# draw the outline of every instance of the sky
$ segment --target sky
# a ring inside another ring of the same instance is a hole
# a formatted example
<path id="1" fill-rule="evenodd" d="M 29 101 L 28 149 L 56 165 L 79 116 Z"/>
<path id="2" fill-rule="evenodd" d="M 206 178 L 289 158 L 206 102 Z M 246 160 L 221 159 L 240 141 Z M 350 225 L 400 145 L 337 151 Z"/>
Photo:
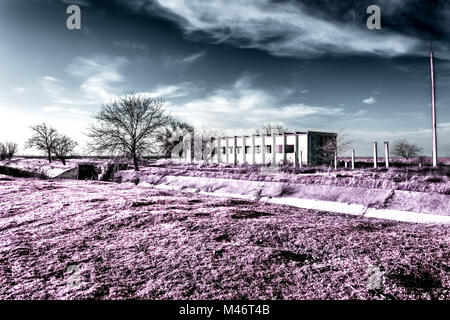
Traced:
<path id="1" fill-rule="evenodd" d="M 14 141 L 19 143 L 23 154 L 36 153 L 31 149 L 25 149 L 24 143 L 31 134 L 30 125 L 46 122 L 79 142 L 79 152 L 84 152 L 87 128 L 102 105 L 113 101 L 128 91 L 163 98 L 168 112 L 200 129 L 217 130 L 229 135 L 251 134 L 257 128 L 266 123 L 278 123 L 293 131 L 316 130 L 330 132 L 344 132 L 355 140 L 353 146 L 357 156 L 370 156 L 373 142 L 394 141 L 406 139 L 421 146 L 425 155 L 431 155 L 431 102 L 429 50 L 432 41 L 435 61 L 439 156 L 450 157 L 450 1 L 418 0 L 298 0 L 204 0 L 0 0 L 0 141 Z M 76 3 L 81 9 L 81 30 L 68 30 L 66 7 Z M 381 29 L 368 30 L 366 22 L 370 15 L 366 12 L 369 5 L 378 5 L 381 10 Z"/>

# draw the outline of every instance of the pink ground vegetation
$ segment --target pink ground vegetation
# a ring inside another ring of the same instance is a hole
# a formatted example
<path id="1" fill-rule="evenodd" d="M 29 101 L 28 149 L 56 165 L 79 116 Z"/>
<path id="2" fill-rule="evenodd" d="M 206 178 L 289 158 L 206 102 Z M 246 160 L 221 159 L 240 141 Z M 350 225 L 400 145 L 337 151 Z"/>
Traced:
<path id="1" fill-rule="evenodd" d="M 11 299 L 249 299 L 450 299 L 450 227 L 420 225 L 372 220 L 256 202 L 163 191 L 126 184 L 53 180 L 19 179 L 2 176 L 0 182 L 0 299 Z M 381 287 L 377 289 L 367 287 L 371 264 L 379 267 L 381 274 Z M 69 285 L 72 276 L 68 271 L 71 265 L 78 268 L 78 285 Z"/>

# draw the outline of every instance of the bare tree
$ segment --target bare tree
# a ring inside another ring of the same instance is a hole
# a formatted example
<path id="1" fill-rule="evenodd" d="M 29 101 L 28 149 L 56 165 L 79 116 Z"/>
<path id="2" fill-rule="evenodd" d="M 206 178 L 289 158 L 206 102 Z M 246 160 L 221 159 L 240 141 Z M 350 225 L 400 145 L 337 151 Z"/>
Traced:
<path id="1" fill-rule="evenodd" d="M 155 138 L 157 143 L 158 143 L 161 154 L 166 158 L 170 158 L 173 150 L 176 145 L 185 138 L 185 133 L 188 132 L 192 133 L 195 129 L 189 124 L 172 118 L 167 126 L 161 128 L 156 134 Z"/>
<path id="2" fill-rule="evenodd" d="M 217 138 L 224 136 L 223 132 L 219 130 L 211 130 L 204 128 L 199 130 L 195 130 L 194 137 L 194 155 L 193 155 L 196 160 L 201 160 L 210 161 L 215 155 L 216 150 Z M 219 149 L 218 152 L 222 152 Z"/>
<path id="3" fill-rule="evenodd" d="M 6 142 L 4 143 L 0 143 L 0 160 L 4 160 L 6 159 L 11 160 L 13 156 L 17 153 L 18 149 L 18 144 L 16 143 L 10 142 Z"/>
<path id="4" fill-rule="evenodd" d="M 402 140 L 394 142 L 392 150 L 392 154 L 395 156 L 401 157 L 407 160 L 411 158 L 418 157 L 422 152 L 422 148 L 415 144 L 411 143 L 406 140 Z"/>
<path id="5" fill-rule="evenodd" d="M 274 131 L 280 134 L 285 133 L 288 131 L 288 128 L 283 127 L 281 124 L 275 124 L 269 123 L 261 126 L 260 129 L 256 129 L 255 132 L 255 134 L 271 135 Z"/>
<path id="6" fill-rule="evenodd" d="M 163 106 L 165 102 L 161 99 L 156 99 L 148 97 L 131 94 L 127 94 L 112 103 L 103 105 L 100 111 L 96 114 L 94 118 L 97 122 L 91 125 L 88 136 L 91 140 L 89 144 L 92 151 L 97 152 L 108 152 L 114 154 L 118 153 L 132 157 L 135 170 L 139 171 L 138 160 L 144 152 L 157 152 L 157 145 L 155 137 L 157 131 L 168 124 L 171 118 L 166 112 Z"/>
<path id="7" fill-rule="evenodd" d="M 44 123 L 29 127 L 34 131 L 32 136 L 26 143 L 26 148 L 34 147 L 39 150 L 46 152 L 47 157 L 49 162 L 53 161 L 52 160 L 51 155 L 52 155 L 52 151 L 55 146 L 55 140 L 57 137 L 57 131 L 53 128 L 45 123 Z"/>
<path id="8" fill-rule="evenodd" d="M 13 142 L 7 142 L 3 145 L 5 145 L 6 153 L 6 158 L 9 160 L 11 160 L 13 157 L 18 151 L 18 144 Z"/>
<path id="9" fill-rule="evenodd" d="M 319 146 L 318 155 L 318 159 L 322 162 L 328 164 L 333 164 L 335 156 L 338 156 L 350 150 L 353 143 L 354 145 L 355 140 L 350 138 L 349 134 L 345 132 L 342 128 L 336 135 L 334 138 L 333 136 L 327 137 L 323 137 L 323 138 Z"/>
<path id="10" fill-rule="evenodd" d="M 77 146 L 77 142 L 76 142 L 70 138 L 64 135 L 58 135 L 56 139 L 55 140 L 54 146 L 52 150 L 56 157 L 62 161 L 63 165 L 66 165 L 66 160 L 67 156 L 71 154 L 76 146 Z"/>

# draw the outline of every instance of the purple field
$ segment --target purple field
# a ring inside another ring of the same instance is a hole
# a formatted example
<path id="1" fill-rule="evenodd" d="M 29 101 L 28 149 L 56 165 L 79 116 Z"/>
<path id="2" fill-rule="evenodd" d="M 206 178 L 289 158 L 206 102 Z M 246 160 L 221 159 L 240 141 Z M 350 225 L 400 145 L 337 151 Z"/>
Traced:
<path id="1" fill-rule="evenodd" d="M 450 227 L 381 221 L 257 202 L 158 190 L 130 184 L 86 181 L 25 179 L 0 176 L 0 299 L 7 299 L 246 299 L 450 299 Z M 378 270 L 379 284 L 375 287 L 369 283 L 374 269 Z"/>

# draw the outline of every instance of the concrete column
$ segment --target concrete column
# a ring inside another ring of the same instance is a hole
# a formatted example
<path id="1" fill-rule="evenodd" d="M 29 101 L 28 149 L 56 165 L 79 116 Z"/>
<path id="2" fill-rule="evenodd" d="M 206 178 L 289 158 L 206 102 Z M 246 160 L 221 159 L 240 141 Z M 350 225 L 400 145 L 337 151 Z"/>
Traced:
<path id="1" fill-rule="evenodd" d="M 204 149 L 202 153 L 203 153 L 203 160 L 205 160 L 207 164 L 208 163 L 211 157 L 212 149 L 210 148 L 214 147 L 212 145 L 211 137 L 209 136 L 207 136 L 205 140 L 202 141 L 202 149 L 204 144 L 206 144 L 205 145 Z"/>
<path id="2" fill-rule="evenodd" d="M 204 140 L 203 133 L 201 136 L 201 140 L 199 144 L 200 156 L 200 160 L 205 160 L 204 157 L 205 159 L 204 155 L 205 157 L 205 151 L 203 147 L 205 145 L 203 144 Z"/>
<path id="3" fill-rule="evenodd" d="M 188 138 L 185 134 L 183 137 L 183 153 L 184 161 L 186 162 L 188 158 Z"/>
<path id="4" fill-rule="evenodd" d="M 222 137 L 217 137 L 217 150 L 218 148 L 217 155 L 217 163 L 221 163 L 222 161 L 222 154 L 221 141 Z"/>
<path id="5" fill-rule="evenodd" d="M 272 164 L 274 167 L 277 163 L 276 162 L 276 137 L 275 133 L 272 132 Z"/>
<path id="6" fill-rule="evenodd" d="M 355 152 L 356 151 L 352 150 L 352 157 L 351 161 L 352 165 L 351 166 L 353 171 L 355 168 Z"/>
<path id="7" fill-rule="evenodd" d="M 225 152 L 226 151 L 225 153 L 226 163 L 229 163 L 229 140 L 227 136 L 225 139 L 226 148 Z"/>
<path id="8" fill-rule="evenodd" d="M 303 165 L 302 158 L 302 153 L 303 153 L 300 149 L 299 154 L 299 166 L 301 169 Z"/>
<path id="9" fill-rule="evenodd" d="M 261 135 L 262 145 L 261 154 L 262 160 L 262 164 L 265 164 L 266 163 L 265 152 L 265 136 L 263 135 Z"/>
<path id="10" fill-rule="evenodd" d="M 246 147 L 246 137 L 244 136 L 242 136 L 242 163 L 245 164 L 246 162 L 246 155 L 245 151 Z"/>
<path id="11" fill-rule="evenodd" d="M 194 135 L 193 140 L 193 146 L 192 150 L 193 158 L 195 161 L 199 161 L 204 160 L 203 140 L 203 136 L 201 135 L 200 135 L 196 137 Z"/>
<path id="12" fill-rule="evenodd" d="M 237 156 L 237 136 L 234 136 L 234 151 L 233 164 L 236 165 L 237 165 L 238 161 Z"/>
<path id="13" fill-rule="evenodd" d="M 252 155 L 252 162 L 250 162 L 254 165 L 256 163 L 256 159 L 255 156 L 256 158 L 255 147 L 255 135 L 252 135 L 251 145 Z"/>
<path id="14" fill-rule="evenodd" d="M 437 144 L 436 120 L 436 114 L 435 93 L 434 71 L 433 53 L 431 49 L 430 54 L 430 59 L 431 81 L 431 89 L 432 91 L 431 96 L 432 118 L 432 157 L 433 167 L 436 167 L 438 165 Z"/>
<path id="15" fill-rule="evenodd" d="M 190 162 L 193 163 L 195 159 L 195 130 L 192 130 L 190 140 L 190 146 L 189 144 L 190 150 Z"/>
<path id="16" fill-rule="evenodd" d="M 377 142 L 373 142 L 373 154 L 374 168 L 378 168 L 378 164 L 377 161 L 378 157 L 377 152 Z"/>
<path id="17" fill-rule="evenodd" d="M 385 164 L 386 168 L 389 168 L 389 146 L 388 142 L 384 142 L 385 152 Z"/>
<path id="18" fill-rule="evenodd" d="M 190 138 L 189 144 L 189 148 L 190 152 L 189 157 L 191 163 L 194 162 L 194 156 L 195 158 L 194 150 L 195 145 L 194 147 L 194 145 L 195 141 L 194 136 L 193 134 Z"/>
<path id="19" fill-rule="evenodd" d="M 335 152 L 334 155 L 334 164 L 335 170 L 337 170 L 338 164 L 337 152 Z"/>
<path id="20" fill-rule="evenodd" d="M 299 138 L 297 134 L 295 134 L 295 148 L 294 146 L 295 150 L 294 159 L 295 166 L 299 166 Z"/>

